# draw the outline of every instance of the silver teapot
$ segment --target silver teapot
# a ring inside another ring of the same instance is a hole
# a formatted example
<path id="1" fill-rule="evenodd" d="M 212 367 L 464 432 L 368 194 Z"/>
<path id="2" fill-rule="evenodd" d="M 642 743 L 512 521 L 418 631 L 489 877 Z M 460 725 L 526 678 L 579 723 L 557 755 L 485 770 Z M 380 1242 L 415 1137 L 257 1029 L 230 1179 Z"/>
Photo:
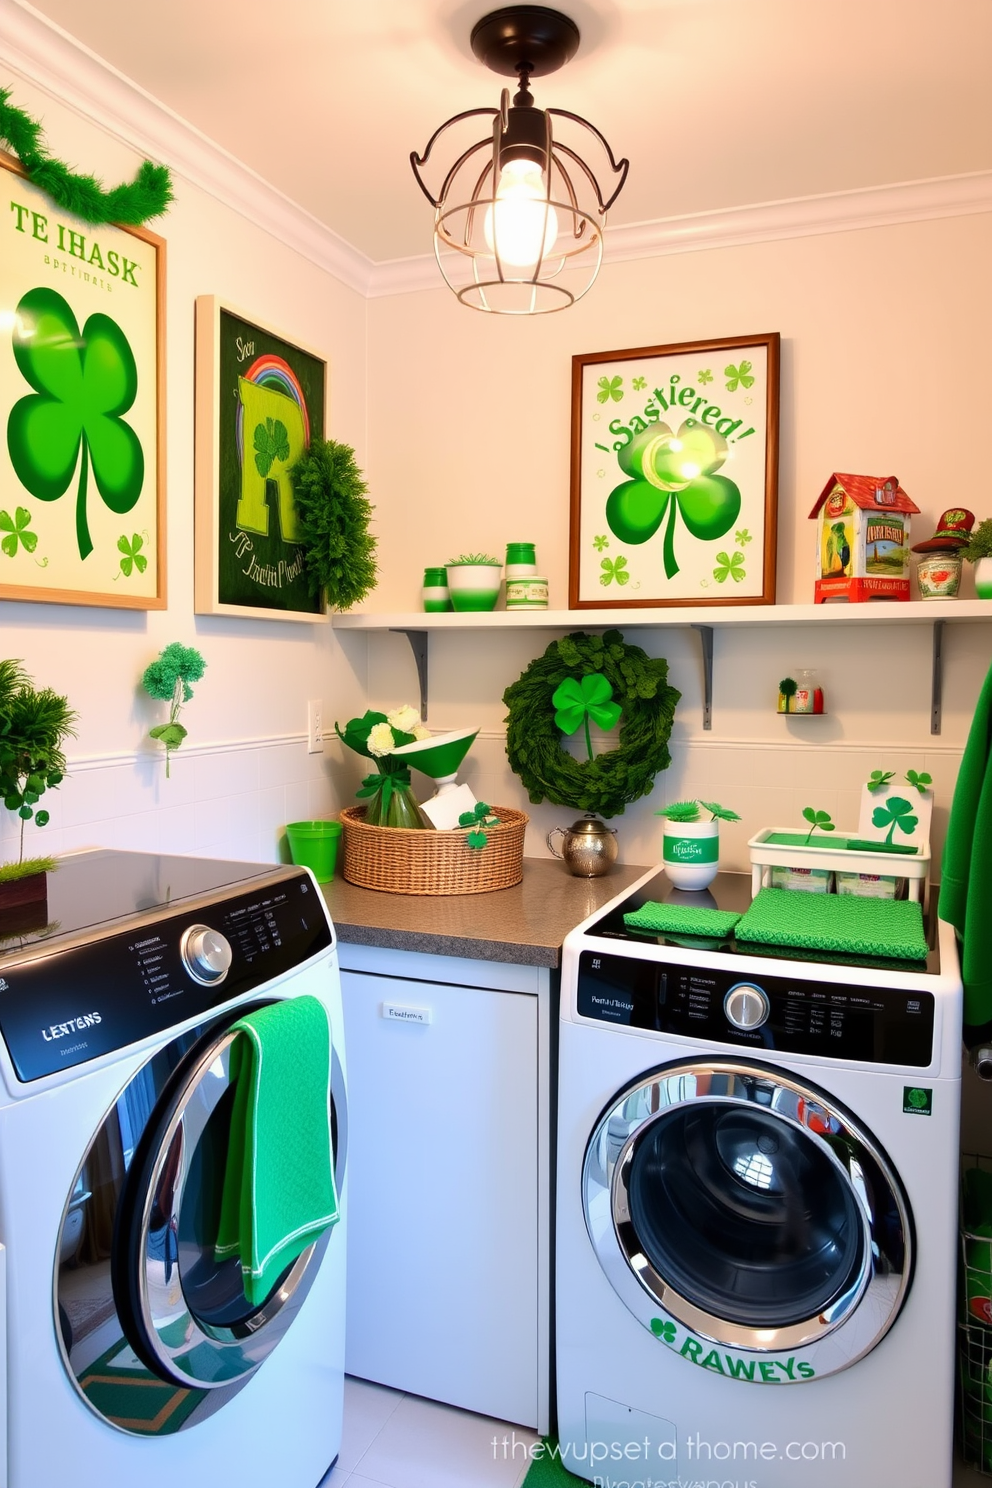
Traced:
<path id="1" fill-rule="evenodd" d="M 606 874 L 618 858 L 618 846 L 615 829 L 608 828 L 604 822 L 593 816 L 575 821 L 569 829 L 555 828 L 548 834 L 546 840 L 549 851 L 564 862 L 570 873 L 576 876 L 594 877 Z M 562 850 L 558 852 L 552 840 L 559 833 L 562 839 Z"/>

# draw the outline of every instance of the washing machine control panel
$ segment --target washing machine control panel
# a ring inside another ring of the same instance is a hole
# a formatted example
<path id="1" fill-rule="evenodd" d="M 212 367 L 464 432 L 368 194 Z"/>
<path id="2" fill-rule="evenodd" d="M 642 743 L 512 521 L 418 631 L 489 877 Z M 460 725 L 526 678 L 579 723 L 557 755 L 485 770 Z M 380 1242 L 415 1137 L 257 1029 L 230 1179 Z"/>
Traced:
<path id="1" fill-rule="evenodd" d="M 269 983 L 333 944 L 332 933 L 310 876 L 303 874 L 191 907 L 180 907 L 117 933 L 51 949 L 47 955 L 36 945 L 22 962 L 5 960 L 0 978 L 0 1030 L 19 1080 L 26 1083 L 83 1063 L 209 1013 L 213 1009 Z"/>
<path id="2" fill-rule="evenodd" d="M 925 1068 L 932 1060 L 935 1008 L 934 994 L 919 988 L 881 987 L 761 973 L 752 978 L 719 967 L 688 966 L 663 957 L 650 960 L 583 950 L 580 959 L 575 1009 L 582 1018 L 661 1033 L 721 1042 L 746 1048 Z"/>

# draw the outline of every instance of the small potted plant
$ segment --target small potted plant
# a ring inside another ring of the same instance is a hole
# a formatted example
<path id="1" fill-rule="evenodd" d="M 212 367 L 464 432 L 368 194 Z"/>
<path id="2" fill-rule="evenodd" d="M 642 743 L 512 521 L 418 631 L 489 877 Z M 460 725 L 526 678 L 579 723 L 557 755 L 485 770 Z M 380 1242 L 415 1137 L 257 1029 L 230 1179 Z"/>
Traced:
<path id="1" fill-rule="evenodd" d="M 452 606 L 455 611 L 476 612 L 494 610 L 499 596 L 502 567 L 500 560 L 484 553 L 469 553 L 448 561 L 446 567 L 448 588 Z"/>
<path id="2" fill-rule="evenodd" d="M 717 803 L 697 800 L 675 802 L 655 813 L 664 819 L 663 860 L 666 875 L 674 886 L 682 889 L 699 890 L 706 888 L 718 872 L 719 842 L 719 822 L 741 820 L 736 812 Z M 703 817 L 702 809 L 709 813 L 708 819 Z"/>
<path id="3" fill-rule="evenodd" d="M 0 909 L 45 902 L 47 896 L 46 873 L 58 867 L 55 859 L 49 856 L 24 858 L 25 825 L 33 819 L 38 828 L 49 822 L 49 812 L 36 806 L 45 790 L 59 786 L 67 766 L 62 745 L 73 735 L 76 716 L 65 698 L 48 689 L 37 690 L 17 660 L 0 660 L 0 798 L 7 809 L 16 813 L 21 826 L 18 861 L 0 865 Z"/>
<path id="4" fill-rule="evenodd" d="M 981 521 L 970 537 L 969 541 L 961 550 L 961 556 L 975 565 L 975 583 L 977 596 L 982 599 L 992 599 L 992 518 Z"/>

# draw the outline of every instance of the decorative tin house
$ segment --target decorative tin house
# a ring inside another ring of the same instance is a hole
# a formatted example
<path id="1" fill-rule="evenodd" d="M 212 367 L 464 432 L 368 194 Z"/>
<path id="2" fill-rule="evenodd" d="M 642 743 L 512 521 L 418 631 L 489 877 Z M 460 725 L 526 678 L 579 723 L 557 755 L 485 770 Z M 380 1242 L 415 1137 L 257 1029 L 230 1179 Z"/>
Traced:
<path id="1" fill-rule="evenodd" d="M 907 497 L 895 476 L 884 478 L 834 473 L 825 485 L 809 518 L 818 520 L 814 603 L 840 598 L 855 601 L 875 599 L 910 600 L 910 518 L 921 510 Z"/>

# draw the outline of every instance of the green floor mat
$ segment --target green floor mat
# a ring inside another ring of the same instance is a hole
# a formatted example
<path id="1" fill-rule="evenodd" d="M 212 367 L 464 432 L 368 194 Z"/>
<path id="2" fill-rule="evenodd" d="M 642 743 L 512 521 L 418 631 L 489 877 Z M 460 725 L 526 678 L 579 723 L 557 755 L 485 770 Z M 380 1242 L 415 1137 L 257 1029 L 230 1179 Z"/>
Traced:
<path id="1" fill-rule="evenodd" d="M 841 953 L 891 957 L 906 960 L 926 960 L 928 949 L 920 904 L 912 901 L 890 901 L 852 896 L 800 894 L 780 889 L 763 888 L 735 928 L 736 941 Z"/>
<path id="2" fill-rule="evenodd" d="M 544 1450 L 539 1457 L 535 1457 L 520 1488 L 576 1488 L 580 1485 L 589 1488 L 588 1480 L 576 1476 L 567 1471 L 561 1464 L 558 1455 L 559 1445 L 556 1437 L 544 1437 L 541 1443 Z"/>
<path id="3" fill-rule="evenodd" d="M 636 911 L 624 914 L 624 922 L 629 928 L 664 933 L 719 937 L 727 936 L 740 918 L 739 914 L 706 907 L 649 901 Z"/>
<path id="4" fill-rule="evenodd" d="M 145 1435 L 167 1435 L 178 1430 L 204 1396 L 205 1392 L 171 1385 L 153 1376 L 142 1367 L 115 1367 L 115 1360 L 133 1359 L 130 1349 L 118 1341 L 94 1362 L 80 1379 L 79 1386 L 94 1408 L 122 1429 Z"/>

